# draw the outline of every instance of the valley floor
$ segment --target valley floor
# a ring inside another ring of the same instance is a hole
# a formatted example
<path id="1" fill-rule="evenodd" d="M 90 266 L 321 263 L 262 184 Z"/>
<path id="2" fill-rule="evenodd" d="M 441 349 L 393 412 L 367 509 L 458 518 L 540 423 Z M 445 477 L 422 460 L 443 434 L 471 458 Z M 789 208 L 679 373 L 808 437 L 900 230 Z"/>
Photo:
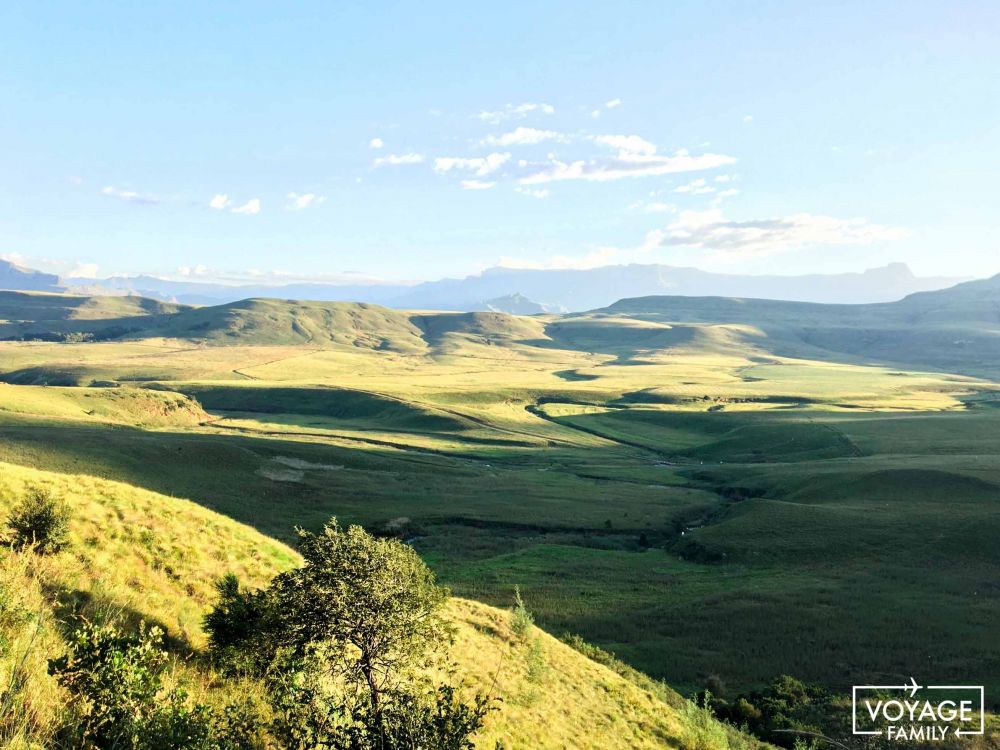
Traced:
<path id="1" fill-rule="evenodd" d="M 867 680 L 906 677 L 933 664 L 933 679 L 981 682 L 1000 695 L 998 556 L 1000 477 L 1000 385 L 961 376 L 785 357 L 761 350 L 727 327 L 703 326 L 646 349 L 641 326 L 623 338 L 583 328 L 571 339 L 531 341 L 446 331 L 432 351 L 404 353 L 347 346 L 207 346 L 166 339 L 84 344 L 0 343 L 6 385 L 0 385 L 0 461 L 57 472 L 92 475 L 195 501 L 278 540 L 289 540 L 294 526 L 317 527 L 330 516 L 407 539 L 458 595 L 506 607 L 517 584 L 546 631 L 577 633 L 687 693 L 711 679 L 733 692 L 754 688 L 783 672 L 839 690 Z"/>

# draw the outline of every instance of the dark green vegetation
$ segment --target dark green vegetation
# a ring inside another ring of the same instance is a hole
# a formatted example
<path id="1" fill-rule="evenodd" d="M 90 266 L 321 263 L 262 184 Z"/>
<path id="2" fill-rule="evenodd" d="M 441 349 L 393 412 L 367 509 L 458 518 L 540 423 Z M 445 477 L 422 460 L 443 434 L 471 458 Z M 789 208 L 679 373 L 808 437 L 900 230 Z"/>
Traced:
<path id="1" fill-rule="evenodd" d="M 45 489 L 33 486 L 26 495 L 11 511 L 7 519 L 8 536 L 6 541 L 15 550 L 31 549 L 41 554 L 51 554 L 59 551 L 66 545 L 70 512 L 68 507 Z"/>
<path id="2" fill-rule="evenodd" d="M 498 314 L 405 313 L 367 305 L 260 300 L 142 317 L 145 328 L 116 342 L 79 345 L 4 344 L 10 363 L 0 376 L 13 383 L 17 372 L 75 372 L 77 383 L 128 381 L 161 394 L 183 394 L 209 412 L 201 424 L 163 424 L 155 431 L 67 414 L 70 397 L 118 390 L 9 387 L 3 398 L 28 405 L 0 412 L 0 461 L 65 472 L 85 472 L 196 501 L 282 540 L 294 524 L 317 530 L 331 514 L 382 535 L 406 539 L 457 594 L 507 606 L 518 583 L 543 629 L 578 633 L 629 663 L 690 693 L 712 678 L 729 696 L 761 688 L 782 672 L 841 693 L 853 683 L 922 676 L 987 685 L 987 694 L 1000 695 L 1000 660 L 994 628 L 1000 617 L 1000 459 L 1000 387 L 990 380 L 1000 371 L 1000 292 L 996 279 L 883 305 L 829 306 L 745 300 L 643 297 L 586 315 L 520 318 Z"/>
<path id="3" fill-rule="evenodd" d="M 494 707 L 492 699 L 480 694 L 470 703 L 463 702 L 456 687 L 430 675 L 447 660 L 452 632 L 443 615 L 449 595 L 412 549 L 395 540 L 375 539 L 358 526 L 341 529 L 333 519 L 319 534 L 299 532 L 304 564 L 276 576 L 265 590 L 243 591 L 231 573 L 218 582 L 219 599 L 204 620 L 210 646 L 204 657 L 223 670 L 213 681 L 231 680 L 240 698 L 217 707 L 194 699 L 184 687 L 172 683 L 173 656 L 160 627 L 120 625 L 120 611 L 99 624 L 73 615 L 62 621 L 69 632 L 66 653 L 50 660 L 47 671 L 64 691 L 66 703 L 57 709 L 61 720 L 50 733 L 57 746 L 85 750 L 250 750 L 267 747 L 326 750 L 473 750 L 473 737 Z M 11 706 L 27 707 L 29 674 L 23 672 L 6 687 L 0 707 L 0 741 L 8 748 L 24 737 L 23 725 Z M 38 656 L 43 647 L 34 644 L 22 661 Z M 12 623 L 1 617 L 5 636 Z"/>

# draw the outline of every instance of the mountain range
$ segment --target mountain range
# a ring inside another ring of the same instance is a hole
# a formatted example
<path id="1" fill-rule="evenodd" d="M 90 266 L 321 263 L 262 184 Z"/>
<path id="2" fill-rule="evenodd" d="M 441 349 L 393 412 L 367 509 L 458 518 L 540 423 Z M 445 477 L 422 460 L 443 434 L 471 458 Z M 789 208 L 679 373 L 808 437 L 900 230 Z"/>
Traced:
<path id="1" fill-rule="evenodd" d="M 721 274 L 690 268 L 651 264 L 614 265 L 582 270 L 548 270 L 496 267 L 462 278 L 449 278 L 413 284 L 359 284 L 297 283 L 282 285 L 237 285 L 165 279 L 150 275 L 116 276 L 103 279 L 69 278 L 58 279 L 0 261 L 0 289 L 64 291 L 92 295 L 132 294 L 182 304 L 215 305 L 255 297 L 366 302 L 399 309 L 429 309 L 459 311 L 489 310 L 521 314 L 532 312 L 575 312 L 607 306 L 620 299 L 653 295 L 741 297 L 829 303 L 870 303 L 895 301 L 913 293 L 944 288 L 969 279 L 957 277 L 918 277 L 902 262 L 856 273 L 803 275 L 799 276 Z"/>

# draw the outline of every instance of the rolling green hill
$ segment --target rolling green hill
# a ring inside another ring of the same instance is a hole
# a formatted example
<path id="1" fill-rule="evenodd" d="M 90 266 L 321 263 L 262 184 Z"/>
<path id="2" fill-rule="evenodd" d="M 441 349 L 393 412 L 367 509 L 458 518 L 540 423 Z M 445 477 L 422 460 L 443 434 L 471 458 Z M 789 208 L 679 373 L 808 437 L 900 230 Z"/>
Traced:
<path id="1" fill-rule="evenodd" d="M 751 325 L 767 336 L 758 346 L 780 356 L 809 356 L 829 359 L 915 366 L 979 375 L 1000 373 L 1000 276 L 989 279 L 964 283 L 945 290 L 913 294 L 897 302 L 866 305 L 829 305 L 749 299 L 668 297 L 648 297 L 623 300 L 588 317 L 627 316 L 649 321 Z"/>

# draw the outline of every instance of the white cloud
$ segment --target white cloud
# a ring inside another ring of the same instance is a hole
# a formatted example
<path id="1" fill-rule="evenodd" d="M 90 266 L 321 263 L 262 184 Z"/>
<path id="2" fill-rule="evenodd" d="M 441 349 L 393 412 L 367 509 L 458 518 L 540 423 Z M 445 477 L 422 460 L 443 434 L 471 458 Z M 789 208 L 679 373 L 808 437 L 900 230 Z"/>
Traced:
<path id="1" fill-rule="evenodd" d="M 618 149 L 620 156 L 625 157 L 632 155 L 651 155 L 655 154 L 657 149 L 655 145 L 648 141 L 636 135 L 598 135 L 591 138 L 596 143 Z"/>
<path id="2" fill-rule="evenodd" d="M 526 102 L 517 105 L 507 104 L 502 110 L 494 111 L 482 111 L 476 115 L 477 118 L 491 124 L 498 124 L 504 120 L 515 119 L 521 119 L 532 113 L 537 112 L 545 114 L 553 114 L 555 110 L 552 105 L 542 102 L 537 103 L 533 102 Z"/>
<path id="3" fill-rule="evenodd" d="M 707 194 L 714 193 L 716 188 L 707 184 L 705 178 L 701 178 L 676 188 L 672 191 L 676 193 L 697 194 Z"/>
<path id="4" fill-rule="evenodd" d="M 728 188 L 718 192 L 716 198 L 723 198 L 732 197 L 739 194 L 741 190 L 734 188 Z"/>
<path id="5" fill-rule="evenodd" d="M 384 145 L 384 141 L 380 138 L 376 137 L 369 140 L 369 148 L 374 149 L 381 149 Z"/>
<path id="6" fill-rule="evenodd" d="M 101 193 L 106 196 L 117 198 L 138 205 L 155 205 L 161 202 L 159 199 L 152 196 L 142 194 L 132 191 L 120 189 L 113 186 L 108 186 L 102 189 Z"/>
<path id="7" fill-rule="evenodd" d="M 802 213 L 780 218 L 739 221 L 726 219 L 718 208 L 707 211 L 683 211 L 675 223 L 652 238 L 661 246 L 681 246 L 712 251 L 727 256 L 757 256 L 793 250 L 805 246 L 842 245 L 863 245 L 899 239 L 909 234 L 905 229 L 874 224 L 863 218 L 841 219 L 827 216 Z"/>
<path id="8" fill-rule="evenodd" d="M 261 209 L 261 203 L 260 199 L 255 198 L 249 200 L 241 206 L 235 207 L 231 209 L 231 212 L 235 214 L 248 215 L 255 215 L 259 213 Z"/>
<path id="9" fill-rule="evenodd" d="M 226 210 L 231 204 L 229 197 L 225 194 L 217 194 L 209 201 L 209 205 L 212 209 L 219 210 Z"/>
<path id="10" fill-rule="evenodd" d="M 601 117 L 601 110 L 597 109 L 593 109 L 590 114 L 592 118 L 596 119 Z"/>
<path id="11" fill-rule="evenodd" d="M 259 213 L 261 209 L 261 200 L 256 198 L 248 200 L 244 205 L 236 206 L 227 194 L 216 194 L 209 202 L 209 207 L 215 210 L 223 211 L 227 211 L 231 213 L 245 215 L 255 215 Z"/>
<path id="12" fill-rule="evenodd" d="M 95 263 L 38 257 L 29 257 L 17 252 L 0 253 L 0 259 L 7 261 L 23 268 L 55 274 L 64 278 L 96 278 L 100 267 Z"/>
<path id="13" fill-rule="evenodd" d="M 519 182 L 523 185 L 539 184 L 565 180 L 609 181 L 629 177 L 640 177 L 705 170 L 734 163 L 737 159 L 726 155 L 709 153 L 693 156 L 685 150 L 680 150 L 669 156 L 620 153 L 617 158 L 563 162 L 553 159 L 541 164 L 524 164 Z"/>
<path id="14" fill-rule="evenodd" d="M 485 176 L 494 172 L 506 163 L 511 157 L 511 153 L 503 153 L 495 152 L 483 157 L 466 158 L 462 157 L 439 157 L 434 160 L 434 170 L 440 173 L 447 173 L 454 169 L 461 170 L 472 170 L 477 177 Z"/>
<path id="15" fill-rule="evenodd" d="M 95 263 L 77 262 L 71 269 L 64 274 L 66 277 L 75 278 L 81 278 L 94 279 L 98 278 L 99 266 Z"/>
<path id="16" fill-rule="evenodd" d="M 286 195 L 289 200 L 288 210 L 302 210 L 311 206 L 321 204 L 326 200 L 325 196 L 320 196 L 312 193 L 300 194 L 291 192 Z"/>
<path id="17" fill-rule="evenodd" d="M 484 190 L 493 188 L 496 184 L 496 182 L 486 181 L 472 179 L 470 180 L 462 180 L 460 184 L 463 189 L 470 190 Z"/>
<path id="18" fill-rule="evenodd" d="M 424 160 L 424 155 L 417 153 L 409 153 L 400 155 L 392 154 L 383 157 L 379 157 L 374 160 L 374 167 L 387 166 L 409 165 L 422 163 Z"/>
<path id="19" fill-rule="evenodd" d="M 494 135 L 489 136 L 480 143 L 487 145 L 504 146 L 521 145 L 533 145 L 549 140 L 564 142 L 568 141 L 568 136 L 554 131 L 521 126 L 512 131 L 498 136 Z"/>
<path id="20" fill-rule="evenodd" d="M 515 187 L 515 192 L 535 198 L 541 199 L 549 197 L 550 193 L 549 189 L 537 189 L 521 187 Z"/>
<path id="21" fill-rule="evenodd" d="M 615 98 L 605 102 L 605 107 L 608 109 L 613 109 L 621 105 L 622 101 L 620 98 Z"/>
<path id="22" fill-rule="evenodd" d="M 748 124 L 753 122 L 753 118 L 754 119 L 752 115 L 745 115 L 743 118 L 743 122 Z"/>

